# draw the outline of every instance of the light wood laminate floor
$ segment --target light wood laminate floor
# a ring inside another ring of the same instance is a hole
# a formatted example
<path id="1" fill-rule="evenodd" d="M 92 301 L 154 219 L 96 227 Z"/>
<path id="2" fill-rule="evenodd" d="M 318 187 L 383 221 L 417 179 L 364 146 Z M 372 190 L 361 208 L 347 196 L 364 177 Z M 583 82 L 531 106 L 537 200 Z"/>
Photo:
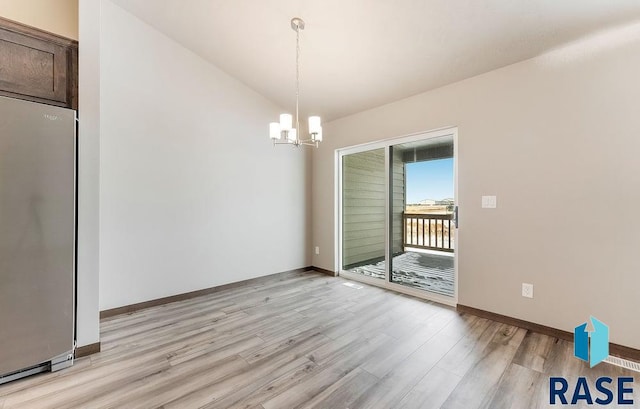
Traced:
<path id="1" fill-rule="evenodd" d="M 563 376 L 567 378 L 628 375 L 634 374 L 603 363 L 592 369 L 573 357 L 571 343 L 477 317 L 458 313 L 453 309 L 362 284 L 361 289 L 344 286 L 345 280 L 314 273 L 292 274 L 220 291 L 214 294 L 103 320 L 101 332 L 102 352 L 76 361 L 73 367 L 56 373 L 44 374 L 0 386 L 0 408 L 167 408 L 242 408 L 281 409 L 298 408 L 543 408 L 548 406 L 548 376 Z"/>

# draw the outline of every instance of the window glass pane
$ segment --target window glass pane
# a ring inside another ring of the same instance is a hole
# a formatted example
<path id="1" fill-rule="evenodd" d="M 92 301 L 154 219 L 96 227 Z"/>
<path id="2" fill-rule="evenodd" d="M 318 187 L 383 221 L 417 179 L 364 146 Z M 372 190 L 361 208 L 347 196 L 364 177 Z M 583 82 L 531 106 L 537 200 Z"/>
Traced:
<path id="1" fill-rule="evenodd" d="M 386 199 L 385 158 L 385 148 L 372 150 L 343 156 L 342 189 L 343 202 L 342 215 L 343 230 L 342 251 L 342 266 L 343 270 L 385 280 L 385 203 Z"/>
<path id="2" fill-rule="evenodd" d="M 455 228 L 453 219 L 454 203 L 454 174 L 453 141 L 450 136 L 391 146 L 390 157 L 392 191 L 391 206 L 390 241 L 393 245 L 390 250 L 391 268 L 390 281 L 399 284 L 448 296 L 454 296 L 454 266 Z"/>

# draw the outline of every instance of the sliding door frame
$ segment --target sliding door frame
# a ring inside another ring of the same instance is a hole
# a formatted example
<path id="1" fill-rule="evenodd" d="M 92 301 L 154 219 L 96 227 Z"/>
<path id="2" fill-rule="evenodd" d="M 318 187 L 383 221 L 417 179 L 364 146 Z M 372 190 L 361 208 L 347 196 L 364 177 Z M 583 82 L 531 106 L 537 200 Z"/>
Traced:
<path id="1" fill-rule="evenodd" d="M 454 296 L 450 297 L 413 288 L 390 281 L 391 258 L 391 212 L 390 187 L 390 146 L 446 136 L 452 136 L 454 148 L 454 205 L 458 207 L 458 127 L 449 127 L 440 129 L 412 134 L 338 149 L 335 152 L 335 197 L 336 197 L 334 213 L 335 219 L 335 270 L 342 277 L 388 289 L 409 295 L 447 305 L 456 306 L 458 299 L 458 260 L 460 248 L 460 230 L 456 228 L 454 259 Z M 345 271 L 342 268 L 343 244 L 343 225 L 342 221 L 343 197 L 343 156 L 382 148 L 385 150 L 385 258 L 385 279 L 383 280 Z"/>

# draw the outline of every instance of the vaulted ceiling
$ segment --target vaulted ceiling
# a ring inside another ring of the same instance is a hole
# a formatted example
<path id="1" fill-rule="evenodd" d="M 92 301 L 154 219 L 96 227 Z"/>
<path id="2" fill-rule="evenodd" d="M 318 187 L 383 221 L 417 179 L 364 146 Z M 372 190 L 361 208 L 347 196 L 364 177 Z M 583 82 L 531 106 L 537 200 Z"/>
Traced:
<path id="1" fill-rule="evenodd" d="M 282 107 L 291 110 L 294 104 L 295 54 L 295 33 L 290 26 L 291 17 L 302 17 L 307 27 L 301 34 L 301 110 L 305 115 L 318 114 L 326 121 L 426 91 L 532 57 L 593 32 L 640 19 L 640 0 L 297 0 L 112 0 L 117 4 L 209 61 Z"/>

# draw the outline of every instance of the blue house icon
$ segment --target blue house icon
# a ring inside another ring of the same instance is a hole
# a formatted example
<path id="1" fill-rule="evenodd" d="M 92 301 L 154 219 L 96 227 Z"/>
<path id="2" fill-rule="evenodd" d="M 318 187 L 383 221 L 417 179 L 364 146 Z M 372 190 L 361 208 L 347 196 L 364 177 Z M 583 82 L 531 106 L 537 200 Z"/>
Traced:
<path id="1" fill-rule="evenodd" d="M 590 320 L 594 329 L 590 333 L 587 329 L 588 323 L 586 322 L 574 328 L 574 356 L 582 360 L 590 363 L 590 367 L 594 367 L 609 356 L 609 330 L 608 326 L 591 315 Z"/>

